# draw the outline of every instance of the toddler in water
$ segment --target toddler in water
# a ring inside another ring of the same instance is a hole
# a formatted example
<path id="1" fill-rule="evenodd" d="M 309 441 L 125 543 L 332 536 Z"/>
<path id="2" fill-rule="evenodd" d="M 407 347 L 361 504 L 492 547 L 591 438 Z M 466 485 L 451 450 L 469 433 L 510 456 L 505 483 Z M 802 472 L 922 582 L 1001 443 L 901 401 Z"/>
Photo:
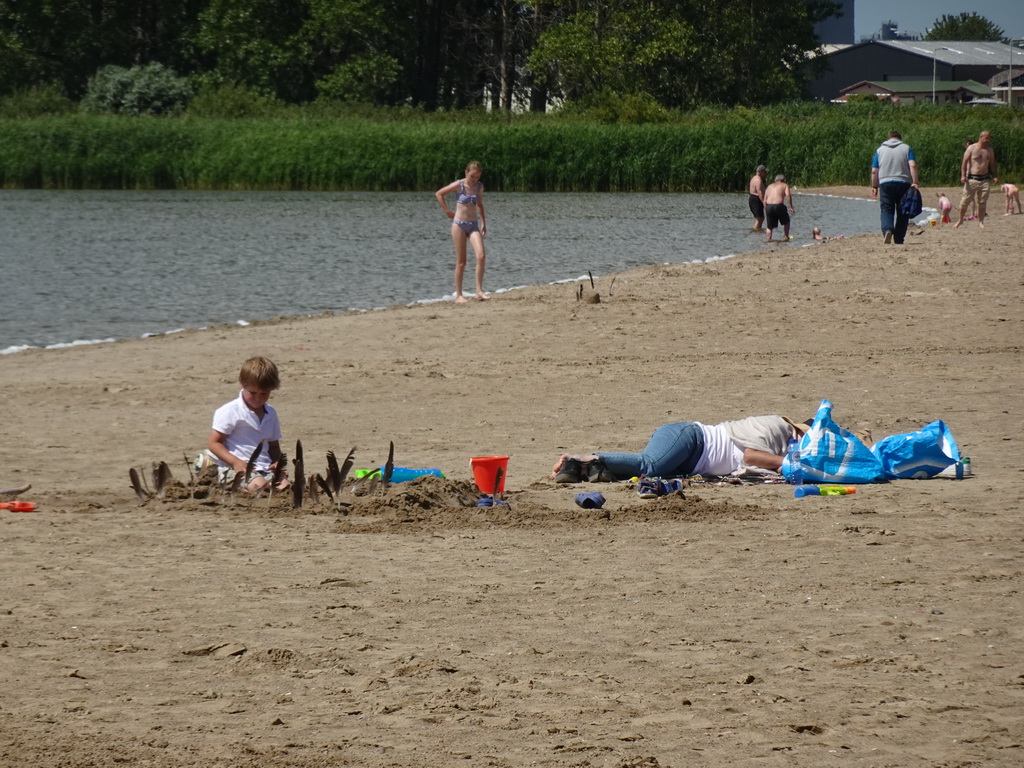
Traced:
<path id="1" fill-rule="evenodd" d="M 949 215 L 952 209 L 952 203 L 944 193 L 937 193 L 939 208 L 941 215 L 941 222 L 945 224 L 951 222 Z"/>
<path id="2" fill-rule="evenodd" d="M 821 241 L 835 240 L 844 238 L 844 235 L 840 235 L 832 237 L 824 236 L 821 231 L 821 227 L 815 226 L 812 230 L 812 235 L 814 240 Z"/>
<path id="3" fill-rule="evenodd" d="M 251 480 L 246 487 L 247 491 L 254 492 L 265 487 L 271 482 L 278 463 L 282 458 L 279 442 L 282 436 L 277 411 L 267 403 L 272 392 L 280 387 L 278 368 L 272 361 L 263 357 L 254 357 L 244 362 L 239 375 L 240 393 L 236 399 L 222 406 L 215 411 L 206 450 L 197 461 L 197 471 L 205 465 L 204 458 L 211 458 L 217 464 L 219 481 L 227 482 L 237 473 L 245 473 L 250 457 L 256 449 L 260 449 Z M 288 481 L 282 478 L 279 489 L 287 487 Z"/>

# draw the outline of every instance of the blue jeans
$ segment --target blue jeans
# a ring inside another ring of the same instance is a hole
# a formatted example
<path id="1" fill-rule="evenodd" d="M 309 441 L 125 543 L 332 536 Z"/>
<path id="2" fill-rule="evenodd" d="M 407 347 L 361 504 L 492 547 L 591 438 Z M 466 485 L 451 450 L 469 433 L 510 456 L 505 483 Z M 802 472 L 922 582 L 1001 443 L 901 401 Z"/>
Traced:
<path id="1" fill-rule="evenodd" d="M 896 244 L 904 244 L 909 218 L 899 212 L 899 203 L 912 184 L 905 182 L 886 182 L 879 185 L 879 195 L 881 226 L 882 232 L 893 232 L 893 239 Z"/>
<path id="2" fill-rule="evenodd" d="M 662 425 L 655 430 L 642 453 L 597 453 L 617 481 L 643 475 L 650 477 L 668 477 L 691 474 L 703 454 L 704 448 L 704 438 L 700 425 L 690 422 L 679 422 Z"/>

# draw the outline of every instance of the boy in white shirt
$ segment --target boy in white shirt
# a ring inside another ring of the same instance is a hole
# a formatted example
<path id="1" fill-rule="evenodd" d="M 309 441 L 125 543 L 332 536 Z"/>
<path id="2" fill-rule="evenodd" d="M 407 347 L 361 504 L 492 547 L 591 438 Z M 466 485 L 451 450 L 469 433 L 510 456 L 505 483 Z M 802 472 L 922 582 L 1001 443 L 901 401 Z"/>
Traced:
<path id="1" fill-rule="evenodd" d="M 281 428 L 276 410 L 268 404 L 271 393 L 280 387 L 279 371 L 272 361 L 263 357 L 254 357 L 244 362 L 239 375 L 240 392 L 238 397 L 215 411 L 206 452 L 217 463 L 219 480 L 224 483 L 235 473 L 244 473 L 253 451 L 260 449 L 251 480 L 245 488 L 252 493 L 265 487 L 271 482 L 278 463 L 283 456 L 280 448 Z M 287 487 L 287 479 L 282 479 L 277 488 Z"/>

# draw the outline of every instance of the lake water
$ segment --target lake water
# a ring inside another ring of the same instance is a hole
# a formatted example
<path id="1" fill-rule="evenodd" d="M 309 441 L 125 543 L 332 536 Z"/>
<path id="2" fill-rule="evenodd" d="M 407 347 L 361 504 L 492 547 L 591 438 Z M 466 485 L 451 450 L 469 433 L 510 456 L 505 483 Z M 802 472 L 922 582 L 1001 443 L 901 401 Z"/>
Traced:
<path id="1" fill-rule="evenodd" d="M 115 191 L 40 191 L 0 190 L 0 261 L 4 288 L 0 317 L 0 352 L 129 338 L 225 323 L 243 323 L 268 317 L 306 315 L 451 299 L 454 260 L 447 221 L 430 193 Z M 547 194 L 487 193 L 488 259 L 485 286 L 491 292 L 578 278 L 590 271 L 596 277 L 643 264 L 700 262 L 764 248 L 763 235 L 751 233 L 745 194 Z M 810 229 L 817 224 L 827 234 L 859 234 L 878 231 L 877 205 L 863 200 L 798 194 L 793 230 L 793 251 L 811 242 Z M 472 251 L 463 287 L 473 292 Z"/>

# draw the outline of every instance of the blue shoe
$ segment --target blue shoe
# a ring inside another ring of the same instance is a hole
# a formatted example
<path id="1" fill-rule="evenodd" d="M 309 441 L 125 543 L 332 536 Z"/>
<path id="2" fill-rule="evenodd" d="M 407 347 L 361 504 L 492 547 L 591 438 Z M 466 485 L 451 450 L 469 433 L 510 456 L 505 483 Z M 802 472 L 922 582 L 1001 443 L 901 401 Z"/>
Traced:
<path id="1" fill-rule="evenodd" d="M 580 493 L 575 496 L 575 503 L 579 506 L 585 509 L 599 509 L 603 507 L 606 501 L 605 497 L 599 492 L 588 492 L 586 493 Z"/>
<path id="2" fill-rule="evenodd" d="M 508 505 L 508 501 L 504 500 L 498 500 L 488 496 L 479 499 L 477 503 L 477 508 L 484 508 L 503 505 Z"/>
<path id="3" fill-rule="evenodd" d="M 687 486 L 685 480 L 678 478 L 673 478 L 662 482 L 663 490 L 663 495 L 669 495 L 673 493 L 680 492 Z"/>
<path id="4" fill-rule="evenodd" d="M 642 498 L 647 499 L 652 498 L 656 498 L 662 495 L 662 483 L 658 478 L 653 479 L 641 477 L 638 481 L 637 488 L 638 495 Z"/>

